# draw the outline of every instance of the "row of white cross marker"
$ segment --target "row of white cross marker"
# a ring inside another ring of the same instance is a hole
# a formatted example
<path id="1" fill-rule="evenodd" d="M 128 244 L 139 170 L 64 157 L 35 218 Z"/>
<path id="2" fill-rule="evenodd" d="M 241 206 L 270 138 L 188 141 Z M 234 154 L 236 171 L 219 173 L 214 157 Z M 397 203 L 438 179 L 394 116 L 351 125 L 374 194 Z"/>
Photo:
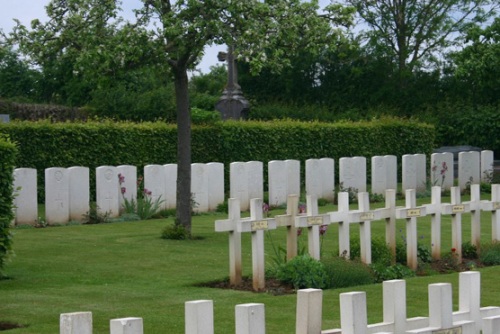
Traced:
<path id="1" fill-rule="evenodd" d="M 45 201 L 46 223 L 51 224 L 64 224 L 72 220 L 81 220 L 83 215 L 88 212 L 90 196 L 89 185 L 89 168 L 76 166 L 68 168 L 46 168 L 45 173 Z M 125 198 L 130 200 L 137 195 L 137 167 L 128 165 L 120 166 L 101 166 L 96 169 L 96 203 L 101 211 L 109 213 L 112 218 L 118 216 Z M 213 211 L 225 200 L 224 183 L 224 164 L 213 162 L 208 164 L 195 163 L 191 164 L 191 192 L 197 205 L 194 210 L 200 212 Z M 241 211 L 248 211 L 250 199 L 264 197 L 264 186 L 263 163 L 258 161 L 234 162 L 230 164 L 230 198 L 239 198 Z M 275 160 L 268 163 L 268 188 L 269 204 L 273 206 L 284 204 L 289 194 L 301 194 L 301 163 L 297 160 Z M 38 218 L 37 187 L 37 170 L 30 168 L 19 168 L 14 171 L 14 188 L 19 190 L 16 195 L 16 224 L 35 224 Z M 176 207 L 176 190 L 177 164 L 165 165 L 148 165 L 144 167 L 144 187 L 150 191 L 152 200 L 162 199 L 161 209 L 172 209 Z M 335 187 L 335 176 L 334 159 L 330 158 L 305 160 L 305 192 L 310 195 L 333 202 Z M 463 190 L 468 182 L 478 184 L 484 177 L 493 174 L 493 151 L 483 151 L 481 152 L 462 152 L 459 156 L 459 186 Z M 371 192 L 377 194 L 384 194 L 386 189 L 397 189 L 397 156 L 387 155 L 371 157 Z M 343 188 L 364 192 L 367 188 L 366 157 L 361 157 L 339 158 L 339 185 Z M 410 154 L 402 156 L 402 190 L 415 189 L 419 191 L 425 189 L 427 177 L 426 158 L 425 154 Z M 452 186 L 455 178 L 452 153 L 436 153 L 431 155 L 431 166 L 429 174 L 433 185 L 438 185 L 447 190 Z M 118 174 L 122 175 L 123 183 L 119 182 Z"/>
<path id="2" fill-rule="evenodd" d="M 479 271 L 461 272 L 459 278 L 459 296 L 458 311 L 453 312 L 452 289 L 451 283 L 437 283 L 428 285 L 428 317 L 407 318 L 406 307 L 407 303 L 406 292 L 406 282 L 402 280 L 384 281 L 383 286 L 383 322 L 368 325 L 366 292 L 340 293 L 340 318 L 341 328 L 322 330 L 323 306 L 322 308 L 323 292 L 318 289 L 304 289 L 297 292 L 295 334 L 480 334 L 500 334 L 500 307 L 480 307 L 481 288 Z M 213 300 L 196 300 L 185 303 L 185 334 L 214 334 Z M 235 311 L 235 334 L 266 334 L 265 313 L 265 305 L 260 303 L 236 304 Z M 60 314 L 60 334 L 92 334 L 92 312 L 77 312 Z M 110 334 L 143 334 L 143 318 L 124 318 L 110 320 Z"/>
<path id="3" fill-rule="evenodd" d="M 241 240 L 241 233 L 251 233 L 253 282 L 253 290 L 263 290 L 265 286 L 264 232 L 281 227 L 287 227 L 287 259 L 297 256 L 297 228 L 307 228 L 308 240 L 308 251 L 311 257 L 320 259 L 320 225 L 338 224 L 339 255 L 350 257 L 350 224 L 359 224 L 360 232 L 360 245 L 361 261 L 371 264 L 371 221 L 385 221 L 386 233 L 385 239 L 394 257 L 396 249 L 396 219 L 406 219 L 406 229 L 407 265 L 412 269 L 417 269 L 417 218 L 425 216 L 431 216 L 432 257 L 439 260 L 441 253 L 441 215 L 451 215 L 452 225 L 452 247 L 459 262 L 462 258 L 462 213 L 471 213 L 471 244 L 480 247 L 481 222 L 480 217 L 481 210 L 491 212 L 492 241 L 500 241 L 500 185 L 493 183 L 491 200 L 480 200 L 480 185 L 471 185 L 471 201 L 461 202 L 460 188 L 451 187 L 451 203 L 441 203 L 441 188 L 437 186 L 432 188 L 432 203 L 416 206 L 416 190 L 406 190 L 406 207 L 396 207 L 396 195 L 394 190 L 387 190 L 385 208 L 370 210 L 369 194 L 365 192 L 358 193 L 358 209 L 353 210 L 349 209 L 349 195 L 346 191 L 338 193 L 338 211 L 318 214 L 317 200 L 312 196 L 307 196 L 307 212 L 304 216 L 297 213 L 298 195 L 289 195 L 286 215 L 280 215 L 273 218 L 263 218 L 262 199 L 251 199 L 250 217 L 241 218 L 238 199 L 229 199 L 229 219 L 215 221 L 215 231 L 229 233 L 229 271 L 231 284 L 239 285 L 242 279 Z"/>

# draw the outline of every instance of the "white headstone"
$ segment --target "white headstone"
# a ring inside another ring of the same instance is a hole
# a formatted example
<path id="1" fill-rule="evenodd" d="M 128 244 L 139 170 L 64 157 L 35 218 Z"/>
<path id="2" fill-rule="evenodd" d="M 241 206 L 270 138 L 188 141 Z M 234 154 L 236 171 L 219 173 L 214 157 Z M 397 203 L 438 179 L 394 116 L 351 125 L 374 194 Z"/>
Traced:
<path id="1" fill-rule="evenodd" d="M 265 334 L 265 308 L 264 304 L 250 303 L 246 304 L 240 304 L 235 307 L 235 316 L 236 334 Z"/>
<path id="2" fill-rule="evenodd" d="M 68 313 L 60 314 L 60 334 L 93 334 L 92 312 L 75 312 L 73 313 Z"/>
<path id="3" fill-rule="evenodd" d="M 32 168 L 18 168 L 14 170 L 14 193 L 16 196 L 14 197 L 15 213 L 15 221 L 16 225 L 28 224 L 31 225 L 35 225 L 38 218 L 37 183 L 37 170 Z"/>
<path id="4" fill-rule="evenodd" d="M 367 334 L 367 317 L 366 296 L 366 292 L 349 292 L 340 294 L 340 304 L 341 322 L 342 334 Z"/>
<path id="5" fill-rule="evenodd" d="M 121 177 L 119 186 L 119 190 L 120 206 L 122 207 L 126 198 L 130 203 L 132 200 L 137 201 L 137 167 L 130 165 L 121 165 L 117 166 L 117 170 L 119 177 Z"/>
<path id="6" fill-rule="evenodd" d="M 212 162 L 207 164 L 208 182 L 208 211 L 215 211 L 218 205 L 224 203 L 224 166 L 222 163 Z"/>
<path id="7" fill-rule="evenodd" d="M 199 212 L 207 212 L 209 208 L 208 177 L 208 173 L 206 164 L 198 163 L 193 163 L 191 166 L 191 191 L 193 198 L 193 200 L 196 204 L 192 211 Z"/>
<path id="8" fill-rule="evenodd" d="M 492 181 L 494 169 L 494 152 L 490 150 L 485 150 L 481 151 L 481 166 L 480 164 L 481 172 L 481 181 L 487 183 L 491 183 Z"/>
<path id="9" fill-rule="evenodd" d="M 372 185 L 371 192 L 375 194 L 384 194 L 386 189 L 387 181 L 387 172 L 383 156 L 373 156 L 371 159 L 371 183 Z"/>
<path id="10" fill-rule="evenodd" d="M 45 171 L 45 216 L 47 224 L 56 224 L 60 223 L 63 224 L 68 223 L 69 219 L 69 176 L 66 168 L 55 168 L 47 168 Z"/>
<path id="11" fill-rule="evenodd" d="M 432 186 L 439 186 L 443 190 L 449 190 L 453 186 L 454 178 L 454 165 L 453 154 L 449 152 L 443 153 L 433 153 L 431 156 L 431 169 L 430 174 L 431 182 Z"/>
<path id="12" fill-rule="evenodd" d="M 199 300 L 197 301 L 191 301 L 185 303 L 185 334 L 214 334 L 213 300 Z"/>
<path id="13" fill-rule="evenodd" d="M 165 176 L 165 200 L 164 205 L 165 209 L 172 209 L 176 208 L 177 176 L 177 164 L 164 164 Z"/>
<path id="14" fill-rule="evenodd" d="M 234 162 L 230 164 L 230 198 L 234 198 L 239 200 L 241 211 L 248 211 L 250 202 L 249 191 L 248 173 L 247 168 L 247 163 L 243 162 Z M 254 197 L 257 198 L 262 198 L 260 197 Z"/>
<path id="15" fill-rule="evenodd" d="M 152 164 L 144 166 L 144 193 L 151 192 L 151 201 L 154 203 L 159 200 L 159 201 L 163 201 L 159 208 L 165 209 L 166 188 L 165 190 L 166 180 L 165 170 L 163 166 L 164 165 Z"/>
<path id="16" fill-rule="evenodd" d="M 129 318 L 115 319 L 110 320 L 110 334 L 143 334 L 143 318 L 130 317 Z"/>
<path id="17" fill-rule="evenodd" d="M 277 160 L 273 160 L 268 163 L 268 173 L 269 201 L 269 205 L 274 206 L 278 206 L 286 202 L 286 200 L 288 193 L 288 175 L 287 166 L 285 161 Z"/>
<path id="18" fill-rule="evenodd" d="M 458 172 L 459 184 L 460 189 L 462 190 L 466 189 L 468 185 L 475 184 L 479 184 L 480 180 L 480 153 L 476 151 L 472 151 L 468 152 L 459 152 L 459 168 Z"/>
<path id="19" fill-rule="evenodd" d="M 321 159 L 308 159 L 305 164 L 306 186 L 306 191 L 307 195 L 311 195 L 317 198 L 322 198 L 333 202 L 335 189 L 334 176 L 334 160 L 330 158 L 323 158 Z"/>
<path id="20" fill-rule="evenodd" d="M 299 196 L 301 192 L 300 187 L 300 161 L 296 160 L 285 160 L 286 167 L 287 173 L 287 191 L 286 196 L 293 194 L 298 194 Z M 286 203 L 286 199 L 281 203 Z"/>
<path id="21" fill-rule="evenodd" d="M 323 294 L 321 289 L 302 289 L 297 291 L 296 325 L 296 334 L 321 333 L 322 323 L 322 298 Z"/>
<path id="22" fill-rule="evenodd" d="M 248 189 L 249 199 L 256 198 L 263 198 L 264 194 L 264 190 L 263 189 L 264 185 L 263 170 L 263 163 L 259 161 L 250 161 L 246 163 Z"/>
<path id="23" fill-rule="evenodd" d="M 353 157 L 349 158 L 345 157 L 339 159 L 339 181 L 341 188 L 341 192 L 350 188 L 357 192 L 361 192 L 366 191 L 366 157 Z"/>
<path id="24" fill-rule="evenodd" d="M 410 189 L 414 189 L 418 191 L 426 190 L 426 158 L 424 154 L 414 154 L 412 155 L 408 154 L 402 156 L 402 185 L 403 191 Z"/>
<path id="25" fill-rule="evenodd" d="M 81 221 L 84 214 L 88 213 L 90 206 L 89 207 L 90 199 L 90 192 L 89 169 L 88 167 L 71 167 L 67 169 L 69 177 L 69 208 L 70 220 Z"/>
<path id="26" fill-rule="evenodd" d="M 113 166 L 101 166 L 96 168 L 96 204 L 100 212 L 104 213 L 108 212 L 110 217 L 115 217 L 119 216 L 120 202 L 118 195 L 119 184 L 117 168 Z"/>

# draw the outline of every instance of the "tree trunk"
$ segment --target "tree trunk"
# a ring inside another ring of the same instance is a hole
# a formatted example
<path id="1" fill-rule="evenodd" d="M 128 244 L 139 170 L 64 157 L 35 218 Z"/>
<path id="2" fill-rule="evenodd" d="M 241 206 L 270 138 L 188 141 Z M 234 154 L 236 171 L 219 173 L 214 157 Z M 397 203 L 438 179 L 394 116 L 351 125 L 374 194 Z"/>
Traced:
<path id="1" fill-rule="evenodd" d="M 176 205 L 176 223 L 182 225 L 190 235 L 191 229 L 191 114 L 189 106 L 187 68 L 179 67 L 173 68 L 174 72 L 176 102 L 177 108 L 177 125 L 178 129 L 177 144 L 177 182 Z"/>

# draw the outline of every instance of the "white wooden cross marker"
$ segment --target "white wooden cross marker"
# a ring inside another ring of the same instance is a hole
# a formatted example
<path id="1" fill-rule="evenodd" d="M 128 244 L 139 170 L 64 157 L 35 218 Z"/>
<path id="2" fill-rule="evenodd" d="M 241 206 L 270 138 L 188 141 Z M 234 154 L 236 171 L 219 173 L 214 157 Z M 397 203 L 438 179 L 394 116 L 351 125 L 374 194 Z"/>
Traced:
<path id="1" fill-rule="evenodd" d="M 466 202 L 462 203 L 461 200 L 460 187 L 451 187 L 450 191 L 451 197 L 451 204 L 443 204 L 442 209 L 443 209 L 442 214 L 452 214 L 452 252 L 456 254 L 458 263 L 460 263 L 462 259 L 462 226 L 461 217 L 462 213 L 471 211 L 470 202 Z"/>
<path id="2" fill-rule="evenodd" d="M 313 258 L 319 260 L 320 258 L 320 226 L 330 224 L 330 214 L 324 214 L 320 215 L 318 212 L 318 207 L 317 198 L 312 195 L 307 195 L 306 199 L 307 205 L 307 216 L 299 216 L 295 218 L 295 226 L 299 228 L 302 227 L 307 227 L 308 231 L 308 247 L 309 255 Z"/>
<path id="3" fill-rule="evenodd" d="M 374 210 L 376 211 L 379 218 L 378 219 L 386 219 L 386 244 L 388 244 L 391 251 L 392 256 L 395 260 L 396 254 L 396 220 L 395 216 L 396 202 L 396 189 L 387 189 L 385 193 L 385 207 Z"/>
<path id="4" fill-rule="evenodd" d="M 240 203 L 239 199 L 233 198 L 228 199 L 228 214 L 229 218 L 225 220 L 219 220 L 215 221 L 215 232 L 229 232 L 229 250 L 230 284 L 233 285 L 240 285 L 242 281 L 242 266 L 241 237 L 241 233 L 237 231 L 237 223 L 241 221 L 246 221 L 250 219 L 248 218 L 241 219 L 240 212 Z"/>
<path id="5" fill-rule="evenodd" d="M 491 201 L 481 201 L 481 209 L 485 211 L 491 211 L 492 227 L 492 241 L 500 241 L 500 184 L 493 184 L 491 187 L 491 197 L 492 195 Z"/>
<path id="6" fill-rule="evenodd" d="M 406 189 L 405 200 L 406 204 L 405 208 L 400 208 L 396 209 L 396 219 L 406 219 L 406 231 L 407 253 L 407 265 L 411 270 L 416 270 L 418 265 L 417 256 L 417 217 L 421 217 L 426 215 L 426 211 L 425 207 L 417 207 L 416 202 L 416 191 L 413 189 Z"/>
<path id="7" fill-rule="evenodd" d="M 471 194 L 470 201 L 464 202 L 464 204 L 468 204 L 470 209 L 471 217 L 471 243 L 475 246 L 479 248 L 480 246 L 480 237 L 481 233 L 480 220 L 481 211 L 480 188 L 480 184 L 470 184 L 470 190 Z"/>
<path id="8" fill-rule="evenodd" d="M 441 200 L 442 190 L 440 186 L 433 186 L 431 192 L 432 190 L 431 204 L 425 204 L 424 206 L 428 215 L 431 215 L 431 243 L 432 259 L 436 260 L 440 259 L 441 255 L 441 224 L 442 202 Z"/>
<path id="9" fill-rule="evenodd" d="M 380 220 L 380 211 L 370 210 L 369 197 L 368 192 L 358 192 L 358 200 L 359 210 L 349 211 L 349 223 L 359 223 L 360 231 L 360 251 L 361 261 L 366 264 L 371 264 L 371 220 Z"/>
<path id="10" fill-rule="evenodd" d="M 348 258 L 350 257 L 350 243 L 349 216 L 349 196 L 348 192 L 338 192 L 338 207 L 337 212 L 329 212 L 330 218 L 330 223 L 335 223 L 335 222 L 339 224 L 338 230 L 339 236 L 339 256 L 342 256 Z"/>
<path id="11" fill-rule="evenodd" d="M 241 233 L 246 232 L 251 232 L 252 254 L 252 268 L 253 290 L 258 291 L 265 289 L 265 265 L 264 242 L 264 231 L 269 230 L 276 229 L 276 220 L 271 218 L 263 219 L 262 205 L 263 203 L 262 199 L 251 199 L 250 204 L 250 213 L 251 215 L 250 220 L 241 220 L 237 222 L 237 231 Z"/>
<path id="12" fill-rule="evenodd" d="M 287 209 L 285 215 L 279 215 L 275 217 L 277 227 L 286 226 L 287 230 L 287 260 L 291 260 L 293 258 L 297 256 L 297 229 L 295 226 L 295 219 L 297 215 L 298 210 L 299 195 L 289 195 L 287 199 Z"/>

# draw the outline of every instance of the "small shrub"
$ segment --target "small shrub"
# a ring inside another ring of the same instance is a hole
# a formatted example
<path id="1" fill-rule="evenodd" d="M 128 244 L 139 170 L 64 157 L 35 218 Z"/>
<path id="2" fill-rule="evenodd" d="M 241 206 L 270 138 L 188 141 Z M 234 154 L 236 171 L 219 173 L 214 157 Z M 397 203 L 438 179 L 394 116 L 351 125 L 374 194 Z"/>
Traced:
<path id="1" fill-rule="evenodd" d="M 406 266 L 399 263 L 390 266 L 386 266 L 380 263 L 376 263 L 371 265 L 375 278 L 376 282 L 382 282 L 386 280 L 400 279 L 415 276 L 415 272 Z"/>
<path id="2" fill-rule="evenodd" d="M 107 223 L 109 220 L 109 212 L 102 212 L 97 204 L 93 203 L 91 203 L 88 212 L 82 215 L 83 219 L 82 220 L 82 224 L 94 224 Z"/>
<path id="3" fill-rule="evenodd" d="M 176 240 L 183 240 L 190 239 L 191 236 L 189 231 L 182 225 L 177 223 L 173 224 L 165 227 L 162 232 L 161 238 L 165 239 Z"/>
<path id="4" fill-rule="evenodd" d="M 352 261 L 341 257 L 332 257 L 334 258 L 325 259 L 321 261 L 323 264 L 327 275 L 326 288 L 339 288 L 362 285 L 371 284 L 375 281 L 371 269 L 365 264 L 356 260 Z"/>
<path id="5" fill-rule="evenodd" d="M 477 259 L 478 257 L 477 247 L 476 246 L 469 242 L 466 242 L 462 244 L 462 256 L 467 259 Z"/>
<path id="6" fill-rule="evenodd" d="M 483 264 L 488 266 L 495 265 L 499 265 L 500 263 L 500 243 L 498 242 L 493 242 L 483 245 L 481 248 L 480 255 L 480 259 Z"/>
<path id="7" fill-rule="evenodd" d="M 328 200 L 324 198 L 319 198 L 318 201 L 318 206 L 321 207 L 325 206 L 329 204 Z"/>
<path id="8" fill-rule="evenodd" d="M 373 237 L 371 243 L 372 263 L 380 263 L 386 265 L 390 265 L 392 257 L 391 252 L 389 248 L 384 239 L 375 237 Z M 352 239 L 350 243 L 351 244 L 350 253 L 350 258 L 355 260 L 360 258 L 360 243 L 359 239 Z"/>
<path id="9" fill-rule="evenodd" d="M 327 279 L 324 265 L 319 261 L 314 259 L 308 255 L 302 255 L 296 257 L 277 268 L 276 278 L 285 284 L 291 284 L 295 289 L 312 288 L 316 288 L 320 289 L 325 288 Z"/>
<path id="10" fill-rule="evenodd" d="M 418 242 L 417 247 L 417 260 L 420 262 L 424 263 L 428 263 L 432 262 L 432 253 L 430 249 L 426 246 L 425 246 Z M 406 243 L 404 242 L 398 241 L 396 244 L 396 263 L 399 263 L 405 265 L 407 264 Z"/>

